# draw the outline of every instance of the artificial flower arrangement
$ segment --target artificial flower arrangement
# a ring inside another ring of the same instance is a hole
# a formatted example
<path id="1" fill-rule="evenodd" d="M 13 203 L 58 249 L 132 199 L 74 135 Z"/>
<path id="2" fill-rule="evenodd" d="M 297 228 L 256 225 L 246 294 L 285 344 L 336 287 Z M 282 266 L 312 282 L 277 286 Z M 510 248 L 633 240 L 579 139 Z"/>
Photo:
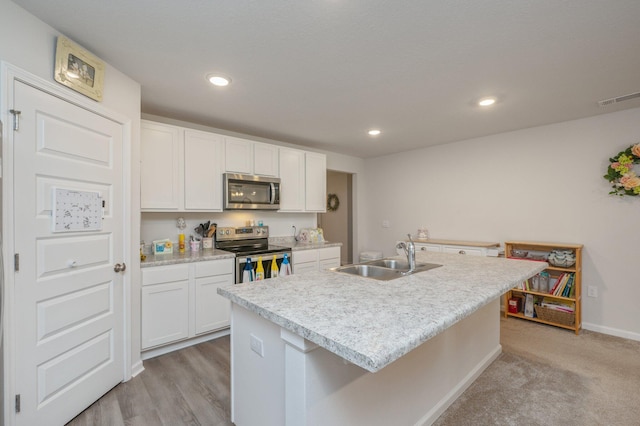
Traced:
<path id="1" fill-rule="evenodd" d="M 620 152 L 616 157 L 610 159 L 610 164 L 607 170 L 607 174 L 602 176 L 612 184 L 612 189 L 609 194 L 624 196 L 636 196 L 640 195 L 640 179 L 632 169 L 634 164 L 640 164 L 640 143 L 628 147 L 626 150 Z"/>

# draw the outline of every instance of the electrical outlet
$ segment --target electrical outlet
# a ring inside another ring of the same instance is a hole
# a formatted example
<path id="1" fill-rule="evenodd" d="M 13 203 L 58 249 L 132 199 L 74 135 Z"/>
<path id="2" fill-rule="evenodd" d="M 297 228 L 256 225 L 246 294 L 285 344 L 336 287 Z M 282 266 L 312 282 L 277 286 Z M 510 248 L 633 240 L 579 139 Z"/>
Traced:
<path id="1" fill-rule="evenodd" d="M 597 287 L 593 286 L 588 286 L 588 296 L 591 297 L 597 298 L 598 296 L 598 291 Z"/>
<path id="2" fill-rule="evenodd" d="M 388 228 L 390 227 L 390 223 L 389 220 L 383 220 L 382 223 L 382 227 L 384 228 Z"/>
<path id="3" fill-rule="evenodd" d="M 257 337 L 253 334 L 250 334 L 250 346 L 251 350 L 258 354 L 260 357 L 264 357 L 264 354 L 263 341 Z"/>

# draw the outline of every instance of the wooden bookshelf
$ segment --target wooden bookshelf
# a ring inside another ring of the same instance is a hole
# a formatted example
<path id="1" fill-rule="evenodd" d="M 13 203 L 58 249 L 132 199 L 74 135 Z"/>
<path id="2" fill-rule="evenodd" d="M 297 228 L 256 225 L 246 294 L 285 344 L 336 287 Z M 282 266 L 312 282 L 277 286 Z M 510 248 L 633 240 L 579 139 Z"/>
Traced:
<path id="1" fill-rule="evenodd" d="M 505 317 L 513 317 L 572 330 L 578 335 L 581 327 L 581 313 L 582 281 L 581 273 L 583 245 L 573 244 L 515 241 L 507 241 L 505 245 L 505 258 L 519 258 L 532 261 L 540 261 L 537 255 L 532 256 L 528 253 L 542 254 L 550 252 L 554 249 L 566 249 L 571 250 L 575 253 L 576 263 L 570 267 L 558 267 L 550 264 L 545 270 L 550 276 L 549 288 L 564 273 L 573 273 L 573 294 L 568 297 L 517 287 L 505 293 L 504 299 Z M 538 302 L 544 298 L 549 300 L 572 305 L 574 309 L 574 314 L 552 312 L 539 306 L 536 309 L 548 316 L 544 319 L 537 316 L 531 317 L 524 315 L 523 311 L 516 313 L 509 312 L 509 306 L 508 302 L 512 297 L 520 295 L 524 297 L 530 294 Z M 528 252 L 527 256 L 521 258 L 515 255 L 522 252 Z"/>

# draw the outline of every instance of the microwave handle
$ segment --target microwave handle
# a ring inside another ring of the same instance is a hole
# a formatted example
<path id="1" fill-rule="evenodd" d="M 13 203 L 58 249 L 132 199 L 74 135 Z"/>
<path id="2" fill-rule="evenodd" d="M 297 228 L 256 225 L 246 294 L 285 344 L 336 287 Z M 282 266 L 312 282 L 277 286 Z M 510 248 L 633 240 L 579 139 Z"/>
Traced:
<path id="1" fill-rule="evenodd" d="M 270 204 L 275 204 L 276 198 L 276 188 L 275 183 L 271 182 L 270 185 L 270 190 L 271 194 L 270 199 Z"/>

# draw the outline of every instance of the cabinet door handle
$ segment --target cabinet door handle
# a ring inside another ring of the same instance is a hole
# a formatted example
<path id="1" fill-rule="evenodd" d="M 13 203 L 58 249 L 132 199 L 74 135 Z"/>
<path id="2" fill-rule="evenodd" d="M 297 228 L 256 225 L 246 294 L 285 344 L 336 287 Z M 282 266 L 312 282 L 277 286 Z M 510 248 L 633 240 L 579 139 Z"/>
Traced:
<path id="1" fill-rule="evenodd" d="M 465 250 L 461 250 L 460 249 L 459 254 L 466 254 Z"/>
<path id="2" fill-rule="evenodd" d="M 427 248 L 425 247 L 421 247 L 421 251 L 427 251 Z"/>
<path id="3" fill-rule="evenodd" d="M 123 272 L 126 270 L 126 264 L 123 262 L 122 264 L 118 263 L 114 265 L 114 270 L 116 273 Z"/>

